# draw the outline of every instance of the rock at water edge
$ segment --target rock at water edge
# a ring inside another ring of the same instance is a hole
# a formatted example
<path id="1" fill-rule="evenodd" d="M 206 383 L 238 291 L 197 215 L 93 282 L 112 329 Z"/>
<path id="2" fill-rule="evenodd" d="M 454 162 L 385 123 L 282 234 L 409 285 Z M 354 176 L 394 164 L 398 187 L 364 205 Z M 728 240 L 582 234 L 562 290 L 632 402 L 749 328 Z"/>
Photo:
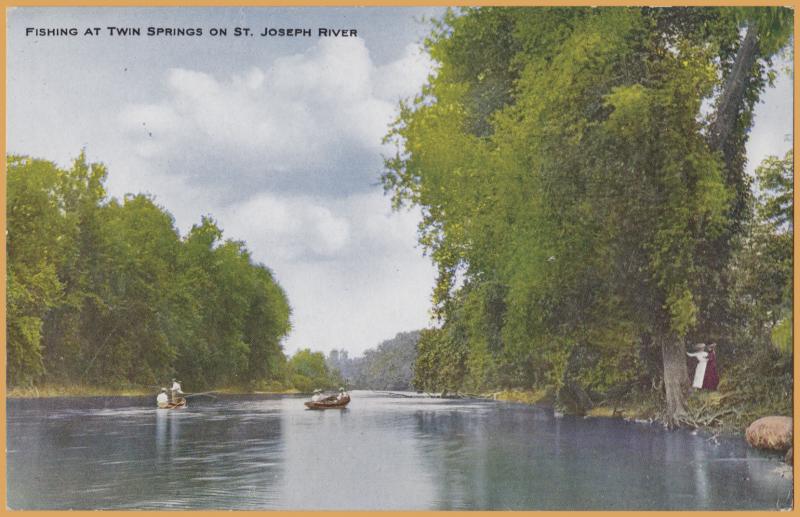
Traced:
<path id="1" fill-rule="evenodd" d="M 785 451 L 792 447 L 793 424 L 791 417 L 775 416 L 767 416 L 759 419 L 752 423 L 747 429 L 745 433 L 745 437 L 748 443 L 756 448 L 780 451 Z"/>

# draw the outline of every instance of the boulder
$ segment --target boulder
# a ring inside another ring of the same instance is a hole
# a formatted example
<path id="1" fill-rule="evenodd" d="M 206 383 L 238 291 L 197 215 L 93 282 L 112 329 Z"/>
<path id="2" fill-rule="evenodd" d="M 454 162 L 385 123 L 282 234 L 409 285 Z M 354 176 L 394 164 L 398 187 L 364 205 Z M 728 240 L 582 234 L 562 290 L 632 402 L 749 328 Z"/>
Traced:
<path id="1" fill-rule="evenodd" d="M 762 449 L 767 449 L 779 451 L 785 451 L 792 447 L 793 426 L 791 417 L 775 416 L 767 416 L 759 419 L 752 423 L 747 429 L 745 433 L 745 437 L 747 441 L 751 446 Z"/>

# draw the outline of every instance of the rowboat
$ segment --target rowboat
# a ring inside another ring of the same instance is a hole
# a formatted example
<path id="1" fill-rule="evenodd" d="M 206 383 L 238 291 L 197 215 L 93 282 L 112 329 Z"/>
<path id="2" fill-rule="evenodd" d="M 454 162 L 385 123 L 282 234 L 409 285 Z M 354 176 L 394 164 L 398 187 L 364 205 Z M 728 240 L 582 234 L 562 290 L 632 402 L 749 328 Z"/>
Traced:
<path id="1" fill-rule="evenodd" d="M 344 409 L 350 401 L 349 395 L 345 395 L 342 399 L 338 399 L 335 395 L 319 401 L 308 401 L 303 404 L 309 409 L 319 410 L 326 409 Z"/>
<path id="2" fill-rule="evenodd" d="M 157 409 L 179 409 L 187 407 L 187 402 L 185 398 L 179 398 L 174 402 L 170 402 L 164 405 L 159 405 Z"/>

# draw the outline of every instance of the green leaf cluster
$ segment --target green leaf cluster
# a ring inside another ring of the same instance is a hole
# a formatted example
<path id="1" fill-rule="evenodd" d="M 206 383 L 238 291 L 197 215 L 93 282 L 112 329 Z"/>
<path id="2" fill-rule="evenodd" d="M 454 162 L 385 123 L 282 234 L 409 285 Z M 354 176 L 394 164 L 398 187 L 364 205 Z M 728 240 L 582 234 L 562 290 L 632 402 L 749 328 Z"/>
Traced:
<path id="1" fill-rule="evenodd" d="M 127 195 L 122 199 L 108 199 L 104 187 L 107 171 L 101 164 L 89 164 L 83 152 L 67 170 L 50 162 L 22 156 L 9 156 L 7 172 L 8 192 L 8 380 L 10 387 L 43 384 L 112 386 L 159 386 L 175 375 L 194 389 L 211 386 L 245 385 L 283 378 L 286 361 L 280 340 L 290 331 L 290 310 L 286 296 L 268 268 L 253 261 L 243 242 L 224 240 L 222 231 L 208 216 L 181 238 L 170 214 L 147 195 Z"/>

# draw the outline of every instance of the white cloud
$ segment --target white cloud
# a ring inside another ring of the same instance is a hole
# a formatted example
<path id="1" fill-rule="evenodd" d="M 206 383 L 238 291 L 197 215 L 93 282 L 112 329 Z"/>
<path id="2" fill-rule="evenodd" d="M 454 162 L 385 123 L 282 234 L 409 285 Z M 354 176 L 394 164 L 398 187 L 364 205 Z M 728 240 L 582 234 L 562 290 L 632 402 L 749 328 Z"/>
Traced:
<path id="1" fill-rule="evenodd" d="M 269 193 L 262 193 L 249 200 L 232 206 L 224 216 L 227 229 L 246 234 L 248 243 L 256 243 L 271 257 L 278 260 L 298 260 L 311 257 L 318 258 L 329 258 L 340 253 L 349 244 L 351 223 L 348 219 L 333 213 L 330 208 L 311 198 L 304 196 L 293 196 L 279 197 Z"/>
<path id="2" fill-rule="evenodd" d="M 431 264 L 414 245 L 419 213 L 411 211 L 392 213 L 388 201 L 379 191 L 338 198 L 322 198 L 303 195 L 282 197 L 261 193 L 246 201 L 222 210 L 218 215 L 218 221 L 225 230 L 226 236 L 245 240 L 253 255 L 273 269 L 287 292 L 294 310 L 293 321 L 295 329 L 287 343 L 288 352 L 305 346 L 325 351 L 343 346 L 358 354 L 398 331 L 420 328 L 428 323 L 429 296 L 435 273 Z"/>
<path id="3" fill-rule="evenodd" d="M 433 62 L 418 44 L 408 44 L 405 49 L 403 57 L 378 69 L 375 75 L 374 89 L 377 97 L 393 101 L 413 96 L 419 92 L 419 87 L 427 82 L 428 75 L 433 72 Z M 396 80 L 400 77 L 405 80 Z"/>
<path id="4" fill-rule="evenodd" d="M 373 258 L 365 257 L 361 260 L 348 263 L 341 261 L 315 264 L 299 263 L 284 274 L 279 263 L 274 268 L 293 300 L 295 330 L 286 343 L 286 351 L 291 353 L 301 348 L 309 347 L 327 352 L 334 348 L 345 348 L 355 356 L 402 331 L 424 328 L 429 322 L 430 292 L 434 277 L 434 270 L 428 262 L 415 255 L 413 248 L 407 248 L 393 258 L 383 257 Z"/>
<path id="5" fill-rule="evenodd" d="M 184 172 L 194 174 L 194 181 L 219 184 L 221 166 L 235 174 L 236 183 L 224 185 L 223 193 L 236 198 L 235 186 L 247 193 L 253 185 L 257 190 L 319 192 L 335 190 L 341 193 L 370 190 L 374 185 L 380 164 L 381 141 L 396 110 L 397 99 L 417 91 L 428 74 L 430 62 L 411 44 L 401 59 L 383 66 L 375 66 L 362 39 L 323 39 L 304 53 L 276 58 L 267 68 L 252 68 L 225 78 L 182 68 L 170 69 L 165 80 L 165 97 L 161 102 L 126 106 L 120 113 L 119 121 L 137 154 L 154 165 L 184 162 Z"/>

